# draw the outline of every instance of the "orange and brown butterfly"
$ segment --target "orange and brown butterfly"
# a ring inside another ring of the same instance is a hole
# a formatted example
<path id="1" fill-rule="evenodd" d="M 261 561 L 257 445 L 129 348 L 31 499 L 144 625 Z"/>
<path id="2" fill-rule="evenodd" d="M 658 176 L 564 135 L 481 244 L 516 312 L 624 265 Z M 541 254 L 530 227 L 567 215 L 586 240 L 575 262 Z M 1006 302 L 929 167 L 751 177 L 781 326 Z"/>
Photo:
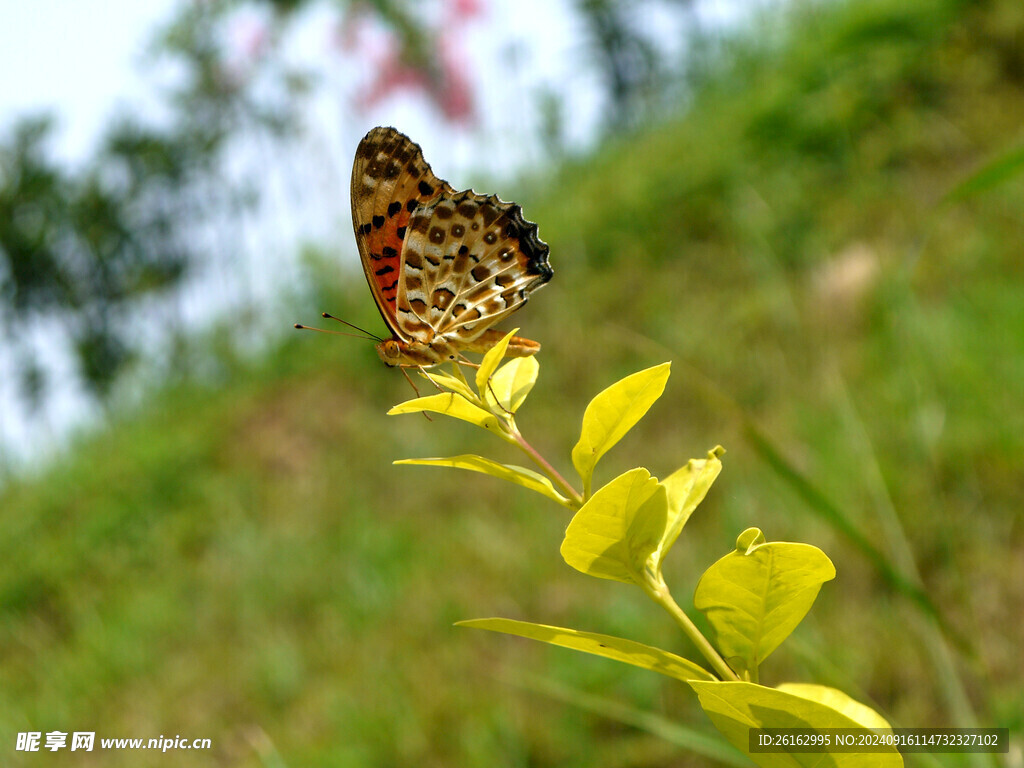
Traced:
<path id="1" fill-rule="evenodd" d="M 351 180 L 352 219 L 362 266 L 378 308 L 392 336 L 376 345 L 380 358 L 387 366 L 427 368 L 448 361 L 463 360 L 462 352 L 482 353 L 493 346 L 505 335 L 491 328 L 523 305 L 531 293 L 552 279 L 548 245 L 539 239 L 537 225 L 524 219 L 519 205 L 470 191 L 458 191 L 435 175 L 423 157 L 421 147 L 392 127 L 376 127 L 364 136 L 356 151 Z M 508 346 L 508 356 L 521 357 L 535 354 L 541 346 L 534 341 L 514 335 Z"/>

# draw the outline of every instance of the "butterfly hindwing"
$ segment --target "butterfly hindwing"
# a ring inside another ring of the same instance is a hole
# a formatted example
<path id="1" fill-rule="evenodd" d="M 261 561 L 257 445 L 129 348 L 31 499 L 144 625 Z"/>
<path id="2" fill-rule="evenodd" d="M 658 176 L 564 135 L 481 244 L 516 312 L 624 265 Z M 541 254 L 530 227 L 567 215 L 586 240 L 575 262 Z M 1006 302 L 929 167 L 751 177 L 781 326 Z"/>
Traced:
<path id="1" fill-rule="evenodd" d="M 537 237 L 537 225 L 524 219 L 519 205 L 469 191 L 458 192 L 432 172 L 419 146 L 395 129 L 380 127 L 369 131 L 357 147 L 351 179 L 352 220 L 363 269 L 378 308 L 393 337 L 376 345 L 382 361 L 389 366 L 428 367 L 447 360 L 457 360 L 463 351 L 484 352 L 502 337 L 490 327 L 520 307 L 532 292 L 552 278 L 547 245 Z M 533 355 L 540 349 L 538 343 L 515 336 L 507 348 L 510 356 Z"/>
<path id="2" fill-rule="evenodd" d="M 404 245 L 402 279 L 399 283 L 396 309 L 398 326 L 411 336 L 430 333 L 455 339 L 462 345 L 467 345 L 489 328 L 521 306 L 532 292 L 550 279 L 553 273 L 547 261 L 548 247 L 538 237 L 536 224 L 525 220 L 518 204 L 502 202 L 497 196 L 485 196 L 467 191 L 453 194 L 442 194 L 415 210 L 409 220 Z"/>
<path id="3" fill-rule="evenodd" d="M 396 317 L 396 302 L 401 274 L 401 254 L 410 218 L 417 207 L 441 195 L 452 195 L 456 190 L 434 174 L 424 158 L 420 147 L 395 129 L 378 127 L 368 132 L 358 146 L 353 166 L 351 185 L 352 217 L 362 266 L 381 315 L 393 333 L 400 336 L 402 331 Z"/>

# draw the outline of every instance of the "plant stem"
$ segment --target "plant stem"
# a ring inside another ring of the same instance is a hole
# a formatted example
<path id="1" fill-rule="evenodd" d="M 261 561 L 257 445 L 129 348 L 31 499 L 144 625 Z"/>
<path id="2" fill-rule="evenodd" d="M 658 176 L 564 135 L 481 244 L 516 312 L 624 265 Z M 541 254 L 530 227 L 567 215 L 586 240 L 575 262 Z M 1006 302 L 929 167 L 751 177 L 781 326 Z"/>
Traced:
<path id="1" fill-rule="evenodd" d="M 739 681 L 740 679 L 686 614 L 674 600 L 664 582 L 657 584 L 645 582 L 641 585 L 651 598 L 671 615 L 686 635 L 711 665 L 721 679 L 725 681 Z"/>
<path id="2" fill-rule="evenodd" d="M 583 500 L 581 496 L 554 468 L 549 462 L 530 445 L 516 428 L 512 426 L 511 435 L 516 443 L 548 476 L 574 502 L 577 508 L 582 505 Z"/>

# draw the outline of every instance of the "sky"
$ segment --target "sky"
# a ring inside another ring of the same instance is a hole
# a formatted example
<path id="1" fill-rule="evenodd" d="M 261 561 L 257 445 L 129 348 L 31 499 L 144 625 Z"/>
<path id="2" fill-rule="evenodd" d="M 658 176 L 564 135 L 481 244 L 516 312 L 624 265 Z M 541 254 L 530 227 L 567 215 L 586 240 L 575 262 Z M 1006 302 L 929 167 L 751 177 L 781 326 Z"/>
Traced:
<path id="1" fill-rule="evenodd" d="M 0 72 L 4 73 L 0 87 L 0 132 L 6 129 L 13 116 L 48 109 L 59 115 L 59 132 L 52 148 L 57 156 L 70 160 L 85 158 L 94 145 L 104 123 L 119 105 L 145 103 L 151 96 L 152 76 L 142 68 L 146 50 L 159 26 L 170 18 L 183 0 L 103 0 L 99 2 L 77 2 L 73 0 L 0 0 Z M 587 89 L 573 60 L 580 55 L 567 0 L 528 0 L 514 3 L 490 0 L 483 23 L 503 36 L 495 39 L 484 33 L 471 36 L 468 49 L 477 61 L 486 61 L 488 54 L 513 38 L 528 41 L 527 54 L 519 56 L 525 71 L 514 74 L 526 84 L 539 80 L 540 66 L 549 74 L 563 74 L 567 87 Z M 731 23 L 750 0 L 704 0 L 700 4 L 700 17 L 714 23 Z M 501 102 L 482 105 L 494 111 L 509 107 Z M 574 137 L 583 140 L 585 127 L 573 126 L 581 132 Z M 493 77 L 508 77 L 510 73 L 492 72 Z M 485 93 L 498 94 L 502 89 L 489 89 Z M 401 104 L 392 106 L 401 114 Z"/>
<path id="2" fill-rule="evenodd" d="M 76 2 L 72 0 L 0 0 L 0 72 L 4 73 L 0 86 L 0 131 L 6 132 L 14 116 L 46 110 L 57 114 L 59 132 L 52 148 L 57 156 L 70 161 L 87 156 L 107 118 L 120 103 L 146 101 L 148 89 L 140 64 L 155 29 L 170 16 L 179 0 L 104 0 L 100 2 Z"/>
<path id="3" fill-rule="evenodd" d="M 51 148 L 57 157 L 70 161 L 87 158 L 109 116 L 121 106 L 136 105 L 150 101 L 155 70 L 144 67 L 147 50 L 157 29 L 171 17 L 183 0 L 104 0 L 100 2 L 76 2 L 72 0 L 0 0 L 0 71 L 5 72 L 0 89 L 0 131 L 6 131 L 15 116 L 48 111 L 58 116 L 58 131 Z M 572 54 L 573 41 L 563 33 L 572 24 L 566 1 L 512 3 L 489 2 L 485 17 L 467 37 L 468 54 L 476 60 L 485 60 L 493 47 L 507 46 L 513 38 L 528 41 L 526 54 L 519 57 L 523 71 L 513 74 L 525 82 L 538 79 L 528 62 L 537 62 L 549 71 L 557 70 L 557 58 Z M 395 100 L 382 111 L 415 121 L 424 109 L 414 101 Z M 494 115 L 511 106 L 492 99 L 480 106 Z M 502 39 L 478 33 L 481 25 L 502 31 Z M 503 89 L 482 89 L 480 93 L 496 94 Z M 510 72 L 493 72 L 494 77 L 510 77 Z M 324 35 L 310 42 L 323 46 Z"/>

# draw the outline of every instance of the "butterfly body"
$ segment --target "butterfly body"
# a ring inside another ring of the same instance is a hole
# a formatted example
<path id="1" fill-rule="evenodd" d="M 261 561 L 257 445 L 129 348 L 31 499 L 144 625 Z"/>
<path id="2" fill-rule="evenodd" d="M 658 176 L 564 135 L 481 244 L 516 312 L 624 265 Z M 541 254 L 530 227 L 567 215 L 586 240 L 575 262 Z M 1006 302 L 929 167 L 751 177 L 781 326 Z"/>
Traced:
<path id="1" fill-rule="evenodd" d="M 379 343 L 376 347 L 379 358 L 390 367 L 429 367 L 458 359 L 461 352 L 484 353 L 505 336 L 500 332 L 490 329 L 471 343 L 452 343 L 440 337 L 429 343 L 415 341 L 407 342 L 392 338 Z M 536 354 L 540 349 L 540 343 L 520 336 L 513 336 L 509 343 L 506 353 L 506 357 L 524 357 Z"/>
<path id="2" fill-rule="evenodd" d="M 432 173 L 419 146 L 393 128 L 374 128 L 363 138 L 356 153 L 352 176 L 352 215 L 361 262 L 378 308 L 393 336 L 377 345 L 378 356 L 389 366 L 428 367 L 459 358 L 463 352 L 485 352 L 504 335 L 490 328 L 524 304 L 532 292 L 549 281 L 553 273 L 548 261 L 548 246 L 538 238 L 537 225 L 524 219 L 520 206 L 470 191 L 458 191 Z M 539 343 L 515 336 L 509 346 L 510 356 L 528 356 L 539 351 Z"/>

